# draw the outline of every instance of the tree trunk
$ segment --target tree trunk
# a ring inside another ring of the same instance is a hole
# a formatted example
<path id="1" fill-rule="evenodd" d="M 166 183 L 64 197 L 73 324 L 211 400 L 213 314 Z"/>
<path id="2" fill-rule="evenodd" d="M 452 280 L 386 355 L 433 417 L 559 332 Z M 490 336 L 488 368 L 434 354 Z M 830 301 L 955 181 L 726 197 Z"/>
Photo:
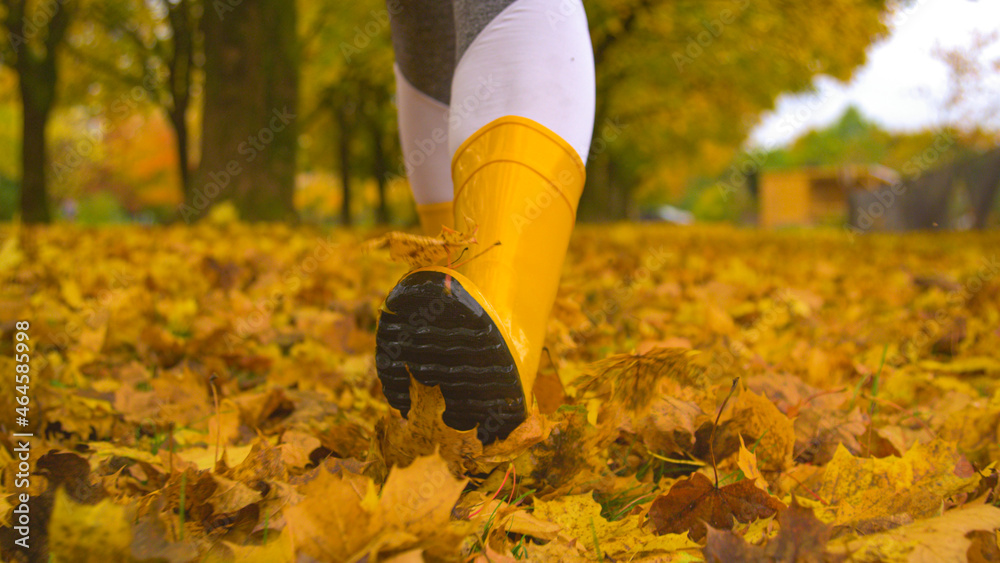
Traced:
<path id="1" fill-rule="evenodd" d="M 338 118 L 338 130 L 339 140 L 338 144 L 340 165 L 340 170 L 342 190 L 341 224 L 349 227 L 352 223 L 351 211 L 350 164 L 350 133 L 345 109 L 342 105 L 338 110 L 337 114 Z"/>
<path id="2" fill-rule="evenodd" d="M 194 30 L 197 24 L 191 8 L 189 0 L 181 0 L 175 4 L 165 0 L 163 3 L 167 10 L 172 33 L 172 52 L 169 63 L 169 85 L 171 98 L 168 110 L 169 117 L 175 132 L 175 143 L 178 155 L 179 175 L 185 202 L 190 206 L 193 202 L 193 186 L 190 167 L 190 159 L 188 150 L 190 141 L 186 118 L 187 111 L 190 104 L 192 80 L 194 65 Z"/>
<path id="3" fill-rule="evenodd" d="M 294 4 L 275 0 L 246 0 L 235 6 L 221 2 L 206 4 L 203 18 L 205 61 L 205 91 L 201 162 L 192 195 L 193 208 L 183 214 L 188 221 L 190 212 L 200 212 L 216 201 L 232 197 L 243 219 L 251 221 L 295 220 L 296 216 L 293 203 L 297 140 L 298 63 Z"/>
<path id="4" fill-rule="evenodd" d="M 23 109 L 22 126 L 22 168 L 20 210 L 22 222 L 31 223 L 48 223 L 51 219 L 48 203 L 46 175 L 47 156 L 46 137 L 46 125 L 55 101 L 57 77 L 57 51 L 63 40 L 71 18 L 70 5 L 55 5 L 47 23 L 41 50 L 32 48 L 30 38 L 26 39 L 24 24 L 27 19 L 26 4 L 23 0 L 16 2 L 4 2 L 7 12 L 3 23 L 16 56 L 13 68 L 17 74 Z"/>
<path id="5" fill-rule="evenodd" d="M 193 188 L 190 175 L 188 148 L 189 141 L 188 132 L 185 116 L 187 106 L 185 105 L 183 110 L 177 109 L 172 109 L 169 113 L 170 120 L 174 129 L 175 135 L 175 144 L 178 156 L 178 163 L 180 180 L 184 196 L 184 201 L 190 205 L 193 201 Z"/>
<path id="6" fill-rule="evenodd" d="M 610 165 L 607 153 L 599 153 L 588 163 L 585 187 L 579 205 L 577 217 L 580 222 L 609 222 L 616 219 L 612 212 L 613 190 L 610 179 Z"/>
<path id="7" fill-rule="evenodd" d="M 379 224 L 387 224 L 389 220 L 387 197 L 386 198 L 388 169 L 382 139 L 382 131 L 377 121 L 373 120 L 372 123 L 373 145 L 373 171 L 377 184 L 379 200 L 376 215 L 376 222 Z"/>
<path id="8" fill-rule="evenodd" d="M 578 221 L 596 223 L 626 220 L 630 192 L 615 179 L 615 169 L 608 145 L 618 138 L 621 132 L 607 126 L 606 110 L 599 100 L 595 115 L 595 127 L 587 164 L 587 176 L 584 190 L 579 203 L 577 216 Z"/>
<path id="9" fill-rule="evenodd" d="M 21 77 L 21 93 L 24 106 L 22 128 L 22 169 L 20 211 L 22 220 L 26 223 L 48 223 L 51 219 L 48 203 L 46 176 L 47 151 L 45 130 L 51 108 L 44 101 L 45 93 L 34 91 L 35 87 L 46 87 L 41 85 L 32 86 L 33 80 L 27 77 Z"/>

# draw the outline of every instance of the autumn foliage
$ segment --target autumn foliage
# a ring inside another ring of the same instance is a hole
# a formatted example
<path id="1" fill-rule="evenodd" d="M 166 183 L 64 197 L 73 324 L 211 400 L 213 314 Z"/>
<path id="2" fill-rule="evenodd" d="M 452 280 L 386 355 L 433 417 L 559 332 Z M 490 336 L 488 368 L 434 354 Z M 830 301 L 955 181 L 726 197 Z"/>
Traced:
<path id="1" fill-rule="evenodd" d="M 765 233 L 724 228 L 647 226 L 580 227 L 574 235 L 538 376 L 533 413 L 509 438 L 483 447 L 473 431 L 456 431 L 441 423 L 441 391 L 412 382 L 409 419 L 390 409 L 381 394 L 373 362 L 377 311 L 388 289 L 410 266 L 388 259 L 394 240 L 419 254 L 419 237 L 241 224 L 218 214 L 196 227 L 36 228 L 0 232 L 0 469 L 0 533 L 4 560 L 27 560 L 11 546 L 14 406 L 12 334 L 15 320 L 29 320 L 32 346 L 31 422 L 34 561 L 892 561 L 998 561 L 1000 428 L 1000 284 L 996 233 L 856 237 L 835 231 Z"/>

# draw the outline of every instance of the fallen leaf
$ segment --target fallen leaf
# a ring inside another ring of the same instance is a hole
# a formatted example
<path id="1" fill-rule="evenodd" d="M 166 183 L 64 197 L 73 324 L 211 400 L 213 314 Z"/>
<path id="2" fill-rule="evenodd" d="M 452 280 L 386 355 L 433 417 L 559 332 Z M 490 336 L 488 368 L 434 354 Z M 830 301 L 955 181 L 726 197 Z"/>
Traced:
<path id="1" fill-rule="evenodd" d="M 621 520 L 609 521 L 601 515 L 601 507 L 590 494 L 565 496 L 551 501 L 535 500 L 533 514 L 537 518 L 559 524 L 562 528 L 558 534 L 574 540 L 589 550 L 599 550 L 603 555 L 614 558 L 623 555 L 635 555 L 640 553 L 669 552 L 700 548 L 683 532 L 653 535 L 642 528 L 642 516 L 638 514 L 627 516 Z"/>
<path id="2" fill-rule="evenodd" d="M 334 475 L 324 470 L 319 473 L 317 478 L 300 487 L 299 492 L 305 497 L 298 504 L 285 508 L 283 512 L 288 525 L 291 539 L 296 548 L 320 560 L 345 561 L 364 547 L 377 533 L 378 525 L 371 511 L 373 505 L 377 505 L 377 492 L 373 483 L 369 480 L 365 489 L 358 492 L 351 486 L 351 482 L 338 475 Z"/>
<path id="3" fill-rule="evenodd" d="M 164 560 L 170 563 L 178 563 L 190 561 L 198 556 L 197 546 L 188 541 L 175 541 L 169 534 L 168 528 L 162 518 L 163 514 L 157 511 L 153 511 L 138 518 L 134 527 L 130 550 L 131 557 L 138 561 Z"/>
<path id="4" fill-rule="evenodd" d="M 1000 528 L 1000 508 L 989 505 L 975 505 L 949 511 L 938 517 L 920 521 L 875 535 L 837 540 L 830 549 L 849 557 L 854 561 L 904 561 L 908 563 L 965 563 L 972 540 L 966 537 L 971 531 L 982 530 L 991 531 Z"/>
<path id="5" fill-rule="evenodd" d="M 729 530 L 721 530 L 707 525 L 706 543 L 703 553 L 706 563 L 723 563 L 753 561 L 767 561 L 763 547 L 751 544 L 738 535 Z"/>
<path id="6" fill-rule="evenodd" d="M 761 471 L 782 471 L 793 464 L 793 455 L 795 443 L 795 432 L 793 422 L 785 415 L 766 397 L 758 395 L 750 391 L 745 391 L 738 397 L 734 406 L 731 422 L 727 427 L 730 432 L 734 432 L 750 441 L 757 442 L 755 449 Z"/>
<path id="7" fill-rule="evenodd" d="M 825 553 L 826 545 L 832 535 L 833 527 L 818 520 L 812 510 L 801 505 L 793 499 L 790 506 L 779 514 L 778 521 L 780 528 L 777 536 L 767 542 L 765 553 L 775 562 L 804 563 L 828 561 L 832 558 Z"/>
<path id="8" fill-rule="evenodd" d="M 418 458 L 406 468 L 392 467 L 381 493 L 380 506 L 385 524 L 419 534 L 432 534 L 446 526 L 450 519 L 451 511 L 468 481 L 467 479 L 454 479 L 445 460 L 436 454 Z"/>
<path id="9" fill-rule="evenodd" d="M 566 403 L 566 393 L 563 385 L 557 373 L 553 370 L 542 370 L 540 369 L 533 386 L 533 396 L 538 405 L 538 409 L 542 414 L 547 415 L 554 413 L 559 406 Z"/>
<path id="10" fill-rule="evenodd" d="M 785 509 L 785 505 L 758 488 L 749 479 L 718 488 L 703 474 L 695 473 L 689 478 L 676 482 L 667 493 L 654 500 L 649 512 L 650 519 L 658 534 L 688 532 L 693 540 L 699 541 L 705 537 L 707 524 L 719 529 L 731 529 L 735 521 L 746 523 L 771 516 L 777 512 Z"/>
<path id="11" fill-rule="evenodd" d="M 60 487 L 56 492 L 48 529 L 48 545 L 50 558 L 55 561 L 71 561 L 83 563 L 107 563 L 111 561 L 127 561 L 133 535 L 131 523 L 134 517 L 134 508 L 118 505 L 109 498 L 94 504 L 78 504 Z"/>
<path id="12" fill-rule="evenodd" d="M 792 504 L 779 514 L 778 521 L 780 528 L 776 536 L 766 542 L 765 546 L 755 545 L 746 541 L 743 537 L 727 530 L 719 530 L 709 526 L 704 552 L 707 562 L 726 563 L 732 561 L 764 561 L 774 563 L 816 563 L 836 561 L 843 559 L 824 551 L 832 533 L 832 527 L 817 520 L 812 510 L 797 503 L 793 500 Z"/>
<path id="13" fill-rule="evenodd" d="M 454 474 L 459 475 L 475 467 L 474 459 L 482 455 L 483 447 L 477 436 L 476 430 L 459 431 L 446 425 L 441 419 L 446 407 L 440 388 L 425 386 L 411 377 L 410 384 L 411 407 L 406 419 L 402 418 L 396 410 L 378 422 L 375 430 L 382 459 L 387 468 L 395 465 L 406 466 L 419 456 L 430 455 L 438 451 L 449 463 Z"/>
<path id="14" fill-rule="evenodd" d="M 747 449 L 741 434 L 740 439 L 740 446 L 737 464 L 739 468 L 743 473 L 745 478 L 751 481 L 757 487 L 766 492 L 767 490 L 767 483 L 757 467 L 757 460 L 756 455 Z"/>
<path id="15" fill-rule="evenodd" d="M 392 468 L 379 499 L 373 482 L 367 478 L 352 478 L 344 474 L 334 475 L 322 469 L 316 478 L 299 487 L 304 500 L 284 511 L 295 544 L 314 557 L 323 560 L 352 560 L 357 557 L 375 556 L 384 550 L 395 551 L 419 547 L 431 554 L 441 555 L 453 551 L 470 528 L 467 523 L 451 521 L 451 512 L 466 483 L 452 476 L 446 461 L 438 455 L 417 458 L 408 468 Z"/>
<path id="16" fill-rule="evenodd" d="M 857 521 L 906 513 L 914 518 L 926 518 L 937 512 L 945 498 L 974 488 L 980 479 L 977 473 L 968 470 L 968 463 L 952 444 L 936 441 L 926 445 L 916 444 L 903 457 L 871 458 L 856 458 L 843 447 L 839 448 L 826 468 L 818 494 L 822 498 L 837 508 L 836 524 L 849 524 Z"/>
<path id="17" fill-rule="evenodd" d="M 468 229 L 464 231 L 458 231 L 444 227 L 437 237 L 424 236 L 394 231 L 365 243 L 363 247 L 363 251 L 388 248 L 392 260 L 405 262 L 413 269 L 440 264 L 446 260 L 450 263 L 457 257 L 457 253 L 462 249 L 476 243 L 475 234 L 477 227 L 470 219 Z"/>
<path id="18" fill-rule="evenodd" d="M 655 389 L 659 380 L 666 378 L 670 378 L 683 385 L 697 386 L 705 384 L 701 370 L 693 368 L 689 365 L 689 361 L 696 353 L 684 348 L 657 348 L 643 354 L 620 354 L 606 358 L 593 365 L 594 375 L 577 384 L 579 391 L 607 396 L 609 401 L 620 404 L 634 412 L 641 413 L 656 396 L 650 390 Z"/>

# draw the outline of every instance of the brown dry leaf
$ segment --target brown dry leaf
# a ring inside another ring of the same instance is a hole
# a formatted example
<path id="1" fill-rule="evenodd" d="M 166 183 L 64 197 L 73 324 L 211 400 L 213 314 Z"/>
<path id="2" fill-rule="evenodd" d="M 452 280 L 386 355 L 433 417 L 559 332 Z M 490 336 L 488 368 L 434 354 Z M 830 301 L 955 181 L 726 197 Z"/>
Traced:
<path id="1" fill-rule="evenodd" d="M 740 536 L 729 530 L 720 530 L 709 525 L 707 528 L 706 543 L 703 553 L 706 563 L 725 563 L 751 561 L 767 561 L 764 552 L 764 548 L 747 542 Z"/>
<path id="2" fill-rule="evenodd" d="M 451 262 L 458 257 L 458 253 L 464 248 L 476 243 L 475 234 L 477 226 L 469 219 L 466 231 L 457 231 L 445 227 L 437 237 L 424 236 L 394 231 L 365 243 L 362 248 L 365 252 L 377 249 L 388 249 L 392 260 L 406 263 L 413 269 L 441 264 L 445 260 Z"/>
<path id="3" fill-rule="evenodd" d="M 135 523 L 131 545 L 131 555 L 134 560 L 141 561 L 164 560 L 170 563 L 188 562 L 198 557 L 198 551 L 195 545 L 189 541 L 174 541 L 172 535 L 163 519 L 163 514 L 157 511 L 153 511 L 139 517 Z"/>
<path id="4" fill-rule="evenodd" d="M 266 439 L 258 438 L 252 445 L 249 453 L 241 463 L 226 473 L 228 478 L 248 484 L 252 484 L 262 481 L 288 481 L 288 469 L 283 457 L 283 450 L 279 447 L 272 446 Z"/>
<path id="5" fill-rule="evenodd" d="M 794 449 L 797 461 L 807 461 L 814 464 L 826 464 L 832 457 L 838 444 L 844 444 L 850 452 L 858 453 L 861 448 L 857 438 L 867 430 L 860 408 L 848 409 L 840 408 L 851 395 L 845 390 L 826 390 L 808 385 L 796 376 L 785 373 L 751 377 L 747 381 L 747 388 L 767 397 L 794 422 L 796 441 Z M 809 354 L 810 361 L 823 352 L 814 348 Z"/>
<path id="6" fill-rule="evenodd" d="M 58 487 L 64 488 L 66 493 L 75 501 L 88 504 L 93 504 L 103 499 L 106 495 L 105 491 L 99 486 L 92 483 L 90 466 L 87 460 L 75 453 L 52 450 L 41 456 L 36 462 L 34 472 L 48 479 L 48 487 L 50 491 Z"/>
<path id="7" fill-rule="evenodd" d="M 649 391 L 657 388 L 658 382 L 667 377 L 682 385 L 697 387 L 705 384 L 702 370 L 691 367 L 689 360 L 698 353 L 682 348 L 656 348 L 644 354 L 620 354 L 606 358 L 593 365 L 594 375 L 577 384 L 578 391 L 606 397 L 608 401 L 621 405 L 634 412 L 640 413 L 647 408 L 656 395 Z"/>
<path id="8" fill-rule="evenodd" d="M 217 486 L 212 496 L 197 500 L 211 505 L 215 514 L 223 514 L 234 513 L 247 506 L 259 502 L 262 498 L 261 492 L 253 489 L 240 481 L 233 481 L 217 475 L 211 475 Z"/>
<path id="9" fill-rule="evenodd" d="M 735 520 L 744 523 L 772 516 L 777 512 L 786 509 L 785 505 L 758 488 L 750 480 L 743 480 L 717 489 L 704 474 L 696 473 L 689 478 L 676 482 L 667 493 L 654 500 L 649 512 L 650 519 L 658 534 L 689 532 L 692 539 L 699 541 L 706 536 L 706 524 L 721 529 L 731 529 Z"/>
<path id="10" fill-rule="evenodd" d="M 607 467 L 606 449 L 618 435 L 618 426 L 611 424 L 602 424 L 596 427 L 588 422 L 588 410 L 581 406 L 561 409 L 554 415 L 554 426 L 547 439 L 532 447 L 528 456 L 532 466 L 531 474 L 536 480 L 535 486 L 546 491 L 546 498 L 554 491 L 572 491 L 575 486 L 590 482 L 599 476 L 603 468 Z M 520 476 L 526 473 L 519 471 Z"/>
<path id="11" fill-rule="evenodd" d="M 696 403 L 679 399 L 669 395 L 663 395 L 656 398 L 649 406 L 648 414 L 642 419 L 635 421 L 634 431 L 642 437 L 643 441 L 649 448 L 659 451 L 692 451 L 695 434 L 699 425 L 710 420 L 706 414 Z"/>
<path id="12" fill-rule="evenodd" d="M 988 531 L 981 530 L 972 532 L 966 536 L 972 541 L 967 554 L 969 563 L 993 563 L 1000 562 L 1000 530 Z"/>
<path id="13" fill-rule="evenodd" d="M 555 412 L 558 407 L 566 403 L 567 398 L 565 389 L 559 377 L 558 373 L 554 370 L 542 370 L 540 369 L 533 385 L 533 395 L 540 412 L 545 415 L 549 415 Z"/>
<path id="14" fill-rule="evenodd" d="M 936 441 L 926 445 L 917 444 L 902 457 L 874 458 L 856 458 L 841 446 L 825 469 L 818 495 L 837 508 L 836 524 L 849 524 L 860 521 L 906 514 L 914 518 L 926 518 L 937 512 L 945 499 L 961 492 L 972 490 L 979 481 L 979 476 L 952 444 Z"/>
<path id="15" fill-rule="evenodd" d="M 725 563 L 732 561 L 764 561 L 776 563 L 818 563 L 839 560 L 841 559 L 824 551 L 832 533 L 832 527 L 819 521 L 810 509 L 799 504 L 793 500 L 792 504 L 778 516 L 780 528 L 778 534 L 763 546 L 753 545 L 740 536 L 728 530 L 719 530 L 709 526 L 704 554 L 708 562 Z"/>
<path id="16" fill-rule="evenodd" d="M 281 456 L 282 460 L 287 467 L 300 470 L 310 463 L 311 463 L 310 454 L 317 449 L 321 447 L 321 441 L 315 436 L 299 431 L 285 431 L 281 437 L 281 442 L 278 447 L 281 451 Z"/>
<path id="17" fill-rule="evenodd" d="M 780 529 L 776 537 L 768 541 L 766 548 L 766 553 L 773 561 L 780 562 L 794 563 L 798 562 L 807 563 L 826 561 L 830 558 L 825 552 L 826 546 L 832 534 L 832 526 L 824 523 L 817 519 L 812 510 L 801 505 L 794 500 L 787 510 L 781 512 L 778 518 Z"/>

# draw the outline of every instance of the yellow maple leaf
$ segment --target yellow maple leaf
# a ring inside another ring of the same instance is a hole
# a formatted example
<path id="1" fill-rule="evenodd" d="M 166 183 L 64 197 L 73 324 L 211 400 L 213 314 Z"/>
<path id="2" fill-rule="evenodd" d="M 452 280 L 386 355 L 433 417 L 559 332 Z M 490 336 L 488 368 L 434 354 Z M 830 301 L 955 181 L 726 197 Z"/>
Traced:
<path id="1" fill-rule="evenodd" d="M 757 466 L 757 459 L 755 453 L 749 451 L 746 447 L 742 435 L 740 435 L 740 448 L 738 454 L 738 466 L 746 478 L 754 482 L 757 487 L 767 492 L 767 483 L 761 474 Z"/>
<path id="2" fill-rule="evenodd" d="M 916 519 L 929 517 L 937 512 L 944 498 L 973 489 L 981 478 L 956 449 L 955 445 L 939 440 L 925 445 L 919 443 L 908 450 L 903 457 L 871 458 L 856 458 L 840 445 L 826 468 L 818 495 L 837 508 L 836 524 L 846 524 L 864 519 L 882 518 L 905 514 Z"/>
<path id="3" fill-rule="evenodd" d="M 445 460 L 436 453 L 430 456 L 421 457 L 405 468 L 393 467 L 379 497 L 373 482 L 368 477 L 335 475 L 322 470 L 317 478 L 301 486 L 299 492 L 305 497 L 301 502 L 284 510 L 294 542 L 304 552 L 320 560 L 344 561 L 376 556 L 383 551 L 396 551 L 422 546 L 431 551 L 446 553 L 455 549 L 465 533 L 471 529 L 467 522 L 451 521 L 451 512 L 467 482 L 453 477 Z"/>
<path id="4" fill-rule="evenodd" d="M 351 481 L 322 469 L 316 478 L 300 487 L 299 491 L 304 497 L 303 501 L 283 510 L 293 542 L 299 550 L 321 560 L 347 560 L 358 551 L 362 549 L 377 532 L 377 527 L 372 514 L 365 509 L 363 501 L 368 498 L 370 504 L 378 495 L 371 480 L 366 480 L 364 489 L 359 491 L 354 488 Z"/>
<path id="5" fill-rule="evenodd" d="M 978 530 L 992 531 L 1000 527 L 1000 508 L 989 505 L 974 505 L 949 511 L 937 517 L 912 523 L 880 533 L 856 538 L 849 536 L 831 543 L 831 551 L 848 555 L 852 561 L 870 561 L 919 563 L 962 562 L 967 561 L 967 553 L 972 540 L 966 537 L 970 532 Z"/>
<path id="6" fill-rule="evenodd" d="M 670 552 L 700 548 L 699 544 L 692 541 L 687 534 L 673 534 L 655 535 L 642 527 L 644 517 L 640 514 L 630 515 L 616 521 L 609 521 L 601 515 L 601 507 L 590 494 L 563 496 L 550 501 L 534 500 L 534 516 L 539 519 L 553 522 L 563 526 L 559 536 L 568 543 L 575 540 L 593 553 L 614 558 L 625 554 L 634 555 L 639 553 Z"/>
<path id="7" fill-rule="evenodd" d="M 793 422 L 785 415 L 766 397 L 749 391 L 741 393 L 734 407 L 732 418 L 733 431 L 759 442 L 754 452 L 759 458 L 758 468 L 765 471 L 781 471 L 792 465 L 792 459 L 795 443 L 795 432 Z"/>
<path id="8" fill-rule="evenodd" d="M 83 563 L 105 563 L 116 560 L 126 560 L 132 540 L 132 523 L 134 516 L 134 509 L 116 504 L 109 497 L 94 505 L 79 504 L 72 500 L 62 487 L 56 493 L 49 526 L 48 541 L 49 554 L 53 561 L 73 561 Z"/>
<path id="9" fill-rule="evenodd" d="M 468 480 L 453 478 L 447 463 L 440 455 L 436 454 L 418 458 L 406 468 L 392 467 L 382 491 L 379 505 L 384 521 L 388 525 L 414 532 L 433 534 L 450 520 L 451 512 Z"/>

